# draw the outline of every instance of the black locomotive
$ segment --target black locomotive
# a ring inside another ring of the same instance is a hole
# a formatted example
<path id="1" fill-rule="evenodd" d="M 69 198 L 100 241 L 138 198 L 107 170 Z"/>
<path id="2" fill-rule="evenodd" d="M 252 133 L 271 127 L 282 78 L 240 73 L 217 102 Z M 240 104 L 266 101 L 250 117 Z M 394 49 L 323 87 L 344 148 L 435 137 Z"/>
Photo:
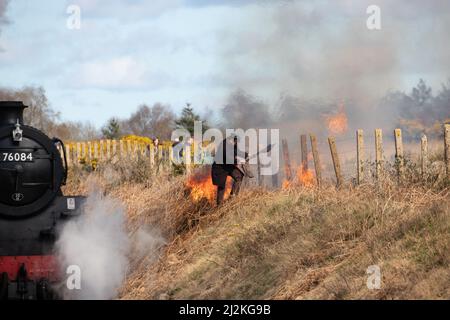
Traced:
<path id="1" fill-rule="evenodd" d="M 0 300 L 9 299 L 47 299 L 55 297 L 51 285 L 60 280 L 59 268 L 54 253 L 54 244 L 58 237 L 58 233 L 66 220 L 79 214 L 84 198 L 77 196 L 63 196 L 61 188 L 66 182 L 68 169 L 63 142 L 57 138 L 51 139 L 39 130 L 23 123 L 23 112 L 26 107 L 22 102 L 0 101 Z M 59 153 L 58 144 L 63 152 Z"/>

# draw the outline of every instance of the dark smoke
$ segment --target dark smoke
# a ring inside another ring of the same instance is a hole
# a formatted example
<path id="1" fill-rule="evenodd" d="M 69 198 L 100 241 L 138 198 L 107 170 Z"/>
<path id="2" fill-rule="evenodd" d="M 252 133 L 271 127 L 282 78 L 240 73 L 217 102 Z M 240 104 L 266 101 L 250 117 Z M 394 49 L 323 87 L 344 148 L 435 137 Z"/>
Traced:
<path id="1" fill-rule="evenodd" d="M 272 117 L 269 106 L 262 101 L 260 101 L 248 94 L 242 90 L 237 90 L 229 96 L 227 104 L 222 108 L 221 113 L 223 124 L 226 128 L 240 128 L 244 129 L 253 128 L 267 128 L 272 125 L 274 120 Z"/>
<path id="2" fill-rule="evenodd" d="M 5 16 L 9 0 L 0 0 L 0 36 L 1 38 L 2 28 L 3 26 L 9 23 L 9 20 L 7 20 L 6 16 Z M 1 44 L 0 46 L 0 54 L 3 50 Z"/>
<path id="3" fill-rule="evenodd" d="M 9 0 L 0 0 L 0 33 L 1 31 L 1 27 L 9 22 L 5 16 L 7 7 L 9 2 Z"/>
<path id="4" fill-rule="evenodd" d="M 373 1 L 330 1 L 312 3 L 304 1 L 279 1 L 266 6 L 253 5 L 251 14 L 247 14 L 220 34 L 223 71 L 220 84 L 228 85 L 231 91 L 242 87 L 241 99 L 236 99 L 236 93 L 231 94 L 228 105 L 223 109 L 224 116 L 235 121 L 235 126 L 244 124 L 249 127 L 270 122 L 269 126 L 277 126 L 287 132 L 293 131 L 297 135 L 300 130 L 318 132 L 326 130 L 323 116 L 336 112 L 342 102 L 349 119 L 349 135 L 356 128 L 392 127 L 398 125 L 402 117 L 423 119 L 424 127 L 449 116 L 450 104 L 448 97 L 448 88 L 435 88 L 431 97 L 424 104 L 414 93 L 413 85 L 418 85 L 421 77 L 437 86 L 440 82 L 445 83 L 450 75 L 450 47 L 446 45 L 447 34 L 450 29 L 450 2 L 444 0 L 407 2 L 382 0 L 375 2 L 381 9 L 382 30 L 372 32 L 366 28 L 366 9 Z M 256 115 L 256 110 L 261 110 L 261 116 Z M 250 107 L 250 112 L 241 110 Z"/>

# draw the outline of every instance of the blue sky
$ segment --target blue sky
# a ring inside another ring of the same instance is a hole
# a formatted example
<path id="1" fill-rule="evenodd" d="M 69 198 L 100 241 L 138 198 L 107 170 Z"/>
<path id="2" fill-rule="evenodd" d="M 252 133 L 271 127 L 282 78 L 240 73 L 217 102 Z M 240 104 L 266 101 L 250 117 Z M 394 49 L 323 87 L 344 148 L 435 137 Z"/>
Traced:
<path id="1" fill-rule="evenodd" d="M 370 31 L 365 27 L 366 7 L 374 1 L 325 1 L 271 1 L 153 0 L 76 0 L 68 1 L 54 0 L 36 1 L 14 0 L 9 2 L 6 13 L 10 24 L 2 26 L 0 37 L 0 86 L 18 88 L 28 85 L 39 85 L 45 88 L 53 108 L 61 112 L 63 119 L 82 121 L 88 120 L 99 126 L 112 116 L 127 117 L 139 104 L 160 102 L 170 104 L 177 112 L 189 101 L 200 112 L 208 108 L 214 111 L 224 105 L 230 92 L 238 88 L 244 89 L 269 103 L 275 103 L 282 93 L 309 97 L 362 99 L 380 96 L 388 89 L 408 89 L 422 77 L 436 87 L 450 76 L 450 56 L 447 43 L 450 11 L 445 1 L 376 1 L 382 8 L 382 31 Z M 67 16 L 66 9 L 71 3 L 81 7 L 81 30 L 71 30 L 66 27 Z"/>

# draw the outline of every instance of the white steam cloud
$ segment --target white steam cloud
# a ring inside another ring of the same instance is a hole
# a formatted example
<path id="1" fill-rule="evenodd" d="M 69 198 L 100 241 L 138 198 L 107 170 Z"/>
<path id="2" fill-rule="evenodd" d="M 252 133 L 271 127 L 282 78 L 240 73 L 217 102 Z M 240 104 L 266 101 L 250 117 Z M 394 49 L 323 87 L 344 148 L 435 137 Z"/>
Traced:
<path id="1" fill-rule="evenodd" d="M 156 253 L 165 242 L 155 229 L 147 229 L 143 227 L 139 229 L 130 238 L 126 225 L 125 209 L 120 202 L 107 196 L 102 196 L 98 191 L 92 193 L 88 198 L 81 215 L 65 225 L 56 246 L 58 258 L 64 275 L 69 266 L 77 266 L 81 272 L 81 289 L 67 289 L 66 282 L 62 283 L 60 292 L 64 299 L 100 300 L 116 298 L 128 272 L 131 259 L 141 259 L 146 256 L 156 257 Z"/>
<path id="2" fill-rule="evenodd" d="M 161 247 L 166 244 L 165 240 L 158 229 L 153 228 L 144 226 L 138 229 L 133 235 L 131 239 L 132 243 L 132 257 L 129 257 L 135 260 L 140 260 L 146 258 L 148 259 L 147 262 L 154 262 L 158 256 L 158 253 Z"/>
<path id="3" fill-rule="evenodd" d="M 130 244 L 125 226 L 125 210 L 119 202 L 107 197 L 103 197 L 97 192 L 88 197 L 83 214 L 79 217 L 65 225 L 57 245 L 59 259 L 66 270 L 67 266 L 74 265 L 79 267 L 81 271 L 81 290 L 72 290 L 64 298 L 81 299 L 110 299 L 115 297 L 126 275 L 128 264 L 127 254 Z"/>

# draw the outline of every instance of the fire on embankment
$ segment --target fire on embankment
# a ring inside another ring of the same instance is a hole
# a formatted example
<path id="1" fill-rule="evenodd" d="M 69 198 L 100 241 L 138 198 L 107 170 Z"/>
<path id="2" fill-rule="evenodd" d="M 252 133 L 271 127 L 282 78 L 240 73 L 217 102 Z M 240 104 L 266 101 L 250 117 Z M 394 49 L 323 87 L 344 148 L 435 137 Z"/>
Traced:
<path id="1" fill-rule="evenodd" d="M 205 167 L 197 170 L 192 174 L 187 177 L 185 184 L 189 191 L 191 199 L 195 204 L 203 200 L 207 200 L 211 205 L 215 203 L 217 188 L 212 182 L 211 175 L 211 171 L 210 167 Z M 231 190 L 231 179 L 228 177 L 226 187 L 225 199 L 229 197 L 229 194 Z"/>

